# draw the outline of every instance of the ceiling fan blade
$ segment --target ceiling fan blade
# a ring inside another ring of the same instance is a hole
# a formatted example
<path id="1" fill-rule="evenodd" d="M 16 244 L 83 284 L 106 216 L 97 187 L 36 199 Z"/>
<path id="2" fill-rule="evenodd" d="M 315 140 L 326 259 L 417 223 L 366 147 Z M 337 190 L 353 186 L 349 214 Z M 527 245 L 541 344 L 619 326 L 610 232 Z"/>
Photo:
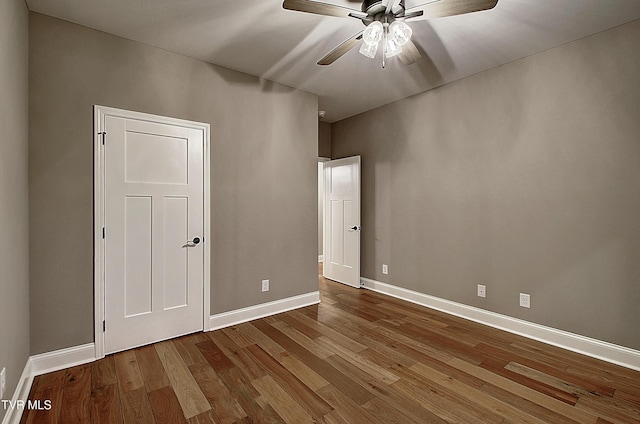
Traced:
<path id="1" fill-rule="evenodd" d="M 284 0 L 282 7 L 285 9 L 309 13 L 327 16 L 344 17 L 355 17 L 361 19 L 367 16 L 359 10 L 335 5 L 306 0 Z"/>
<path id="2" fill-rule="evenodd" d="M 357 33 L 339 45 L 317 62 L 318 65 L 330 65 L 345 54 L 355 46 L 359 41 L 362 37 L 363 30 L 362 32 Z"/>
<path id="3" fill-rule="evenodd" d="M 401 61 L 406 65 L 411 65 L 423 57 L 420 52 L 411 40 L 406 43 L 406 44 L 402 46 L 402 52 L 398 56 Z"/>
<path id="4" fill-rule="evenodd" d="M 491 9 L 496 6 L 499 0 L 439 0 L 418 6 L 407 10 L 405 16 L 421 10 L 423 11 L 422 16 L 412 16 L 413 20 L 420 20 L 459 15 L 469 13 Z"/>

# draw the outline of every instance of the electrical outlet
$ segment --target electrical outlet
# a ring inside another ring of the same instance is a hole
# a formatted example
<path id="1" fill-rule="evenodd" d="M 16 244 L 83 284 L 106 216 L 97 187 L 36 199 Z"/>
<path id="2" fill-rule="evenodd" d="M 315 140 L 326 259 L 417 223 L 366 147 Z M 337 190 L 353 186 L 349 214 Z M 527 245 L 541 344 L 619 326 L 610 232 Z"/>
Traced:
<path id="1" fill-rule="evenodd" d="M 0 373 L 0 399 L 2 399 L 3 398 L 6 387 L 6 368 L 3 368 L 1 372 Z"/>
<path id="2" fill-rule="evenodd" d="M 519 304 L 521 307 L 530 308 L 530 294 L 520 293 L 520 300 Z"/>
<path id="3" fill-rule="evenodd" d="M 486 286 L 484 285 L 478 284 L 477 287 L 477 296 L 480 297 L 485 298 L 486 296 Z"/>
<path id="4" fill-rule="evenodd" d="M 386 264 L 382 264 L 382 273 L 386 275 L 388 274 L 388 265 Z"/>
<path id="5" fill-rule="evenodd" d="M 266 280 L 262 280 L 262 292 L 270 291 L 269 290 L 269 281 L 267 278 Z"/>

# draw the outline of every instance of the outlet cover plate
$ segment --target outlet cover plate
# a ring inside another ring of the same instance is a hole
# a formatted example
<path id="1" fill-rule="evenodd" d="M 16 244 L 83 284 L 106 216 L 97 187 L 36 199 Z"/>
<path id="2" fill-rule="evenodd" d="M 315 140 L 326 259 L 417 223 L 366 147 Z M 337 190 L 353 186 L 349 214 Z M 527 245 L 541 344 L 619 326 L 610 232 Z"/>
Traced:
<path id="1" fill-rule="evenodd" d="M 477 287 L 477 296 L 480 297 L 485 298 L 486 296 L 486 286 L 484 285 L 478 284 Z"/>
<path id="2" fill-rule="evenodd" d="M 262 292 L 270 291 L 269 290 L 269 281 L 267 278 L 266 280 L 262 280 Z"/>
<path id="3" fill-rule="evenodd" d="M 526 308 L 530 308 L 530 294 L 520 293 L 520 300 L 519 305 L 522 307 Z"/>
<path id="4" fill-rule="evenodd" d="M 388 273 L 388 265 L 386 264 L 382 264 L 382 273 L 385 275 L 389 274 Z"/>

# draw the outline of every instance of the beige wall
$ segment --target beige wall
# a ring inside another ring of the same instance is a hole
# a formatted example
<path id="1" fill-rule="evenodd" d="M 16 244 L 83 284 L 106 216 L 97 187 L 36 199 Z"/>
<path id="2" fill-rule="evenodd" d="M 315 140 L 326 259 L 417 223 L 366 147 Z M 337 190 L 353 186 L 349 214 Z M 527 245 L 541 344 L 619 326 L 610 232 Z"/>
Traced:
<path id="1" fill-rule="evenodd" d="M 7 367 L 7 389 L 4 399 L 11 398 L 29 355 L 29 294 L 28 251 L 29 247 L 28 214 L 28 33 L 28 12 L 22 0 L 5 0 L 0 3 L 0 276 L 0 369 Z M 0 422 L 5 414 L 5 409 L 0 407 Z"/>
<path id="2" fill-rule="evenodd" d="M 413 290 L 640 350 L 640 343 L 640 207 L 640 20 L 518 61 L 333 124 L 332 157 L 363 155 L 362 275 Z M 531 293 L 531 310 L 518 307 L 518 292 Z M 487 284 L 487 299 L 476 297 L 476 284 Z M 381 274 L 381 263 L 389 264 L 389 275 Z"/>
<path id="3" fill-rule="evenodd" d="M 331 158 L 331 124 L 326 122 L 319 122 L 318 131 L 318 158 Z M 318 175 L 318 256 L 323 255 L 323 193 L 322 168 L 319 164 Z"/>
<path id="4" fill-rule="evenodd" d="M 218 313 L 317 290 L 315 213 L 316 209 L 317 137 L 317 97 L 307 93 L 42 15 L 33 13 L 30 17 L 30 118 L 31 332 L 31 353 L 35 354 L 93 341 L 92 158 L 92 106 L 95 104 L 211 123 L 211 203 L 212 252 L 211 313 Z M 271 291 L 261 293 L 260 284 L 263 278 L 271 279 Z"/>
<path id="5" fill-rule="evenodd" d="M 331 124 L 326 122 L 319 122 L 318 129 L 318 157 L 327 158 L 331 158 Z"/>

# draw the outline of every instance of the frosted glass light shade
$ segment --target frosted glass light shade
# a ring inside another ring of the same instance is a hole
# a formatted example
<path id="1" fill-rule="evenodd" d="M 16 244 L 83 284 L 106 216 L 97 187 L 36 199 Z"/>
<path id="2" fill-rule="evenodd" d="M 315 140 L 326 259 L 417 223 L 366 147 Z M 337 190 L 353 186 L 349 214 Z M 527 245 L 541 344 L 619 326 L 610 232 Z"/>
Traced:
<path id="1" fill-rule="evenodd" d="M 388 58 L 392 57 L 402 52 L 402 48 L 401 47 L 397 42 L 395 38 L 396 37 L 390 37 L 386 39 L 386 41 L 385 56 Z"/>
<path id="2" fill-rule="evenodd" d="M 361 54 L 367 57 L 372 59 L 375 58 L 376 53 L 378 48 L 378 42 L 371 44 L 369 44 L 365 42 L 363 42 L 359 51 Z"/>
<path id="3" fill-rule="evenodd" d="M 390 37 L 395 39 L 398 45 L 401 46 L 407 43 L 410 39 L 412 35 L 412 31 L 410 27 L 405 23 L 401 21 L 394 21 L 389 27 L 389 31 Z"/>
<path id="4" fill-rule="evenodd" d="M 378 21 L 374 21 L 368 25 L 363 33 L 363 38 L 364 44 L 377 44 L 380 40 L 384 31 L 382 23 Z"/>

